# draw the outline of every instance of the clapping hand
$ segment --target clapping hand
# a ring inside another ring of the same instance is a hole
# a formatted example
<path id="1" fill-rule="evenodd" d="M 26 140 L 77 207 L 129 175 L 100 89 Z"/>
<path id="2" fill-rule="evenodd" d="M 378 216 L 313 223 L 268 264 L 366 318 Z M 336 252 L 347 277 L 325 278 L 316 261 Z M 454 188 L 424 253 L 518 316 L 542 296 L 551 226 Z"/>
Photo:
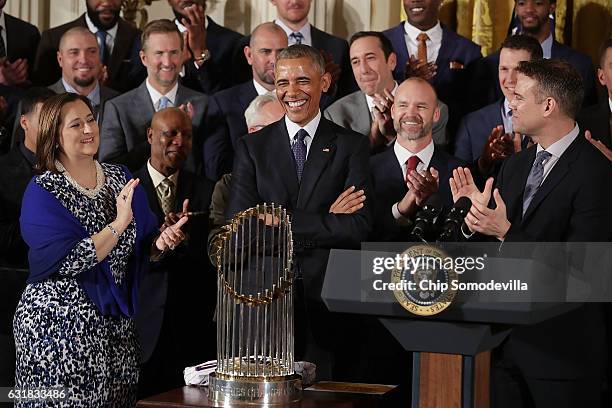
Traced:
<path id="1" fill-rule="evenodd" d="M 589 130 L 585 131 L 585 138 L 601 152 L 607 157 L 609 161 L 612 161 L 612 150 L 608 149 L 605 144 L 598 140 L 592 138 L 592 136 Z"/>
<path id="2" fill-rule="evenodd" d="M 414 56 L 410 56 L 405 68 L 405 79 L 412 77 L 419 77 L 428 81 L 434 78 L 437 72 L 437 65 L 433 62 L 422 62 Z"/>

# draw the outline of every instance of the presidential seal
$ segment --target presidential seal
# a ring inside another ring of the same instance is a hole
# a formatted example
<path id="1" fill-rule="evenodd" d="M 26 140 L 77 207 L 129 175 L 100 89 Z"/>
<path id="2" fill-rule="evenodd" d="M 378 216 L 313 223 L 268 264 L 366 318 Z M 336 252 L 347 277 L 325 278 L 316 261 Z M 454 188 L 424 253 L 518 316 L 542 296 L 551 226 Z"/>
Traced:
<path id="1" fill-rule="evenodd" d="M 401 267 L 396 267 L 391 274 L 391 280 L 395 285 L 394 295 L 399 303 L 407 310 L 415 315 L 428 316 L 438 314 L 450 306 L 456 295 L 456 290 L 451 283 L 457 281 L 457 276 L 452 267 L 452 260 L 445 252 L 438 248 L 428 245 L 414 245 L 401 254 Z"/>

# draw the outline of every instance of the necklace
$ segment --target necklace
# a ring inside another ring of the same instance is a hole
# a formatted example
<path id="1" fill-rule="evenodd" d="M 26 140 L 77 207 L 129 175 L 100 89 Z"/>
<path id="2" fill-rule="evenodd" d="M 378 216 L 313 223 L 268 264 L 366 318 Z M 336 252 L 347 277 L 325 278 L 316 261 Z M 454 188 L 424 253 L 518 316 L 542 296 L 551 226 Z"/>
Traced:
<path id="1" fill-rule="evenodd" d="M 101 166 L 98 161 L 94 160 L 95 167 L 96 173 L 96 186 L 92 189 L 81 186 L 70 174 L 60 162 L 56 160 L 55 164 L 58 171 L 62 173 L 68 182 L 78 191 L 89 198 L 94 198 L 98 193 L 102 187 L 105 181 L 104 177 L 104 173 Z"/>

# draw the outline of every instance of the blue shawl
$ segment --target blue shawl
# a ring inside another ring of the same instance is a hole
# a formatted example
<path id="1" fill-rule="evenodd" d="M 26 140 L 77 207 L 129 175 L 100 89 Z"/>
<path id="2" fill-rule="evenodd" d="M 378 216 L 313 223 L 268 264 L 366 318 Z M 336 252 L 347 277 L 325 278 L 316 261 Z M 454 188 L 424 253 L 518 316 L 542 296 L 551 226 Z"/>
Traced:
<path id="1" fill-rule="evenodd" d="M 90 236 L 80 222 L 56 197 L 36 183 L 33 178 L 28 185 L 24 195 L 20 220 L 22 237 L 29 247 L 29 261 L 30 273 L 27 283 L 42 282 L 57 272 L 61 264 L 70 252 L 81 240 Z M 157 230 L 156 219 L 149 207 L 144 189 L 139 184 L 134 192 L 132 208 L 136 226 L 135 248 L 127 264 L 127 273 L 119 286 L 115 281 L 106 258 L 87 271 L 78 274 L 75 278 L 87 295 L 103 315 L 126 316 L 134 316 L 138 302 L 138 289 L 141 277 L 149 270 L 149 249 L 153 235 Z M 128 181 L 132 176 L 124 168 Z"/>

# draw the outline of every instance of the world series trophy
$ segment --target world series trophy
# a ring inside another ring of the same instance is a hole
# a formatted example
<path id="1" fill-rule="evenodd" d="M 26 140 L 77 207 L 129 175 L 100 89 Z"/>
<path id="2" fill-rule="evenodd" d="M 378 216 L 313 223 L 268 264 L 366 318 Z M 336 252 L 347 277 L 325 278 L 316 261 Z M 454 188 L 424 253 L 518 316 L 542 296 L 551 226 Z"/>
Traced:
<path id="1" fill-rule="evenodd" d="M 293 253 L 291 223 L 286 210 L 273 204 L 262 204 L 237 214 L 213 244 L 218 277 L 217 308 L 217 370 L 209 376 L 209 399 L 216 405 L 227 406 L 233 403 L 260 405 L 286 404 L 299 401 L 302 393 L 302 378 L 294 372 L 294 321 L 292 257 Z"/>

